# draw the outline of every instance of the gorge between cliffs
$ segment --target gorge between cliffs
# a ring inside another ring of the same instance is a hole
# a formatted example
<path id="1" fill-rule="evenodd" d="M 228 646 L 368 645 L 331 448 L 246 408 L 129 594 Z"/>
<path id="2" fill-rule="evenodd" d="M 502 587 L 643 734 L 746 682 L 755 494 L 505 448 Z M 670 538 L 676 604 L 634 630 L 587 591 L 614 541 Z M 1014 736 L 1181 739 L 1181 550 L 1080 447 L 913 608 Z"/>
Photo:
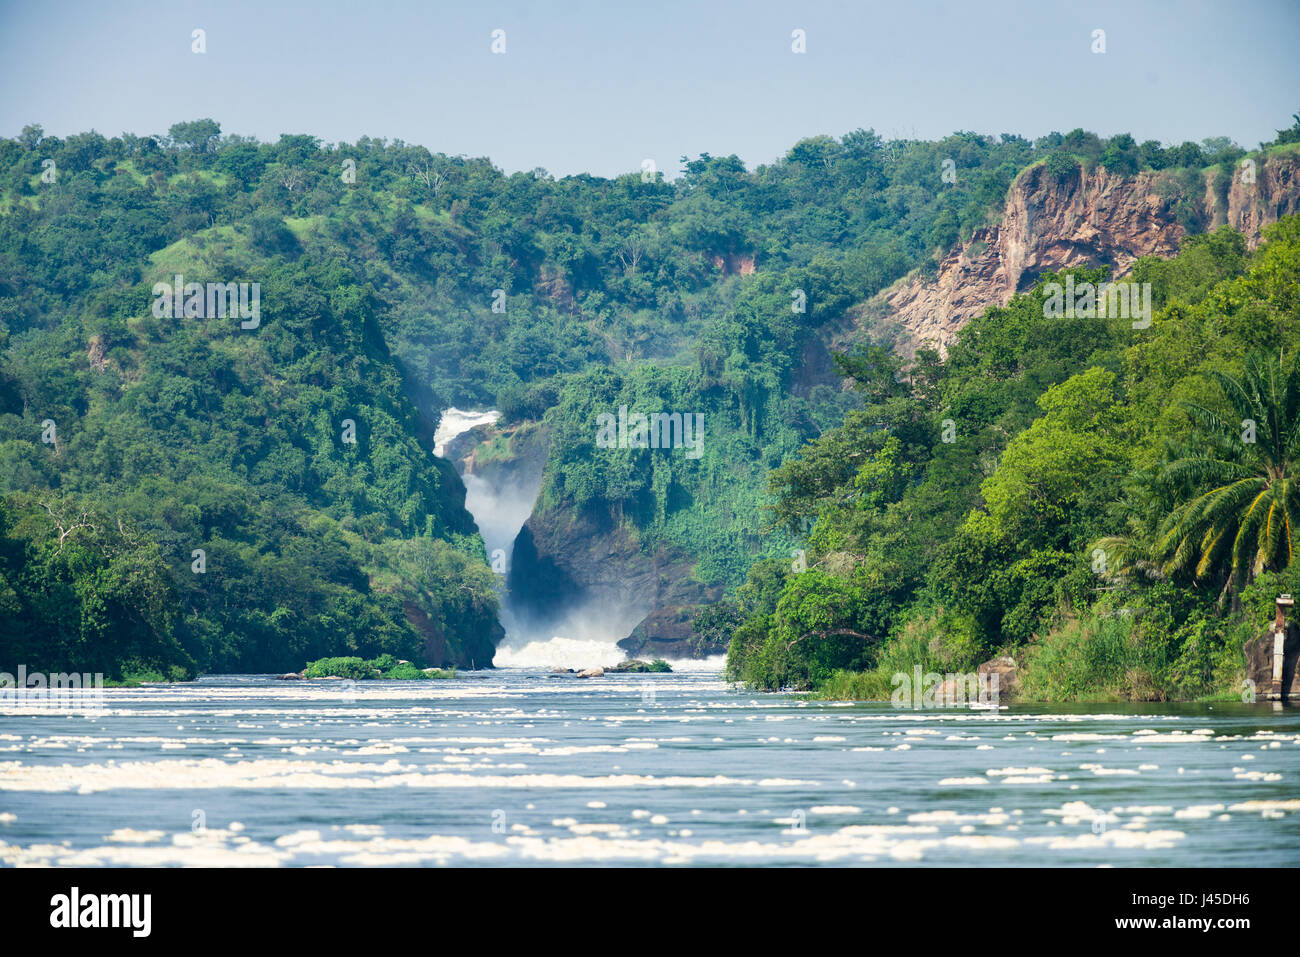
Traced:
<path id="1" fill-rule="evenodd" d="M 693 659 L 719 666 L 726 646 L 692 647 L 690 610 L 664 605 L 675 597 L 684 601 L 704 595 L 680 581 L 689 578 L 691 565 L 684 555 L 674 562 L 657 563 L 658 556 L 646 557 L 630 536 L 607 523 L 572 519 L 536 508 L 549 450 L 547 428 L 537 423 L 509 429 L 496 428 L 501 414 L 495 410 L 468 412 L 452 407 L 444 411 L 435 439 L 435 454 L 452 461 L 466 488 L 465 507 L 473 517 L 483 539 L 487 558 L 498 579 L 501 623 L 505 633 L 493 660 L 495 666 L 575 668 L 606 667 L 631 657 Z M 647 616 L 652 618 L 653 638 L 646 634 Z"/>

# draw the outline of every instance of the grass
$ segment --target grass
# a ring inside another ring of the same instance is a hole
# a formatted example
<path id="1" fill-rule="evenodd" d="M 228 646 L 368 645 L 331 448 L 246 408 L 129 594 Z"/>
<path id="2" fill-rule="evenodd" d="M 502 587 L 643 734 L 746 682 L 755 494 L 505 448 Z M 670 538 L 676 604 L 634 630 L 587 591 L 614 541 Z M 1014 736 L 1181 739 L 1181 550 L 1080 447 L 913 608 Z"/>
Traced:
<path id="1" fill-rule="evenodd" d="M 286 217 L 284 221 L 287 227 L 298 240 L 303 241 L 316 229 L 326 223 L 326 217 L 322 215 L 316 215 L 305 217 Z"/>
<path id="2" fill-rule="evenodd" d="M 214 272 L 214 262 L 231 259 L 246 248 L 246 242 L 234 226 L 222 225 L 199 231 L 191 236 L 179 240 L 151 254 L 149 258 L 163 281 L 170 281 L 176 273 L 189 274 L 193 276 L 205 275 Z"/>
<path id="3" fill-rule="evenodd" d="M 1210 639 L 1191 637 L 1173 638 L 1151 622 L 1141 621 L 1137 615 L 1114 611 L 1067 618 L 1051 630 L 1015 650 L 1020 688 L 1015 699 L 1020 702 L 1091 702 L 1240 701 L 1240 659 L 1240 642 L 1216 642 L 1198 657 L 1196 644 Z M 910 625 L 880 650 L 875 669 L 861 672 L 837 671 L 818 686 L 813 696 L 825 700 L 882 701 L 891 699 L 893 675 L 920 666 L 923 673 L 969 673 L 992 654 L 973 646 L 955 629 L 931 618 Z M 1209 654 L 1208 666 L 1199 660 Z"/>

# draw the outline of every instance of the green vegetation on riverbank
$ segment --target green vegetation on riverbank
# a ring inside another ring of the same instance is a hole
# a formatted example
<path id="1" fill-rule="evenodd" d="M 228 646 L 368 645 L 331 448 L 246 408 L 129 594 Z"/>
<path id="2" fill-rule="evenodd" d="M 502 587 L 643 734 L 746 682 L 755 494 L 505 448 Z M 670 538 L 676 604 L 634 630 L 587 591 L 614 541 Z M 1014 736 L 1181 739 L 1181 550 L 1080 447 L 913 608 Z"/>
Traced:
<path id="1" fill-rule="evenodd" d="M 1149 329 L 1106 317 L 1045 318 L 1046 275 L 1034 289 L 970 322 L 944 359 L 922 352 L 909 367 L 878 349 L 845 357 L 840 364 L 867 403 L 771 474 L 774 520 L 794 531 L 808 524 L 806 572 L 783 562 L 759 563 L 725 606 L 734 628 L 728 661 L 729 677 L 762 688 L 814 688 L 831 697 L 887 699 L 895 672 L 969 672 L 997 654 L 1017 659 L 1022 697 L 1037 700 L 1196 698 L 1240 692 L 1244 644 L 1270 623 L 1275 595 L 1300 592 L 1300 428 L 1300 217 L 1291 216 L 1265 230 L 1265 242 L 1254 252 L 1231 230 L 1187 239 L 1179 257 L 1138 261 L 1131 279 L 1152 284 L 1156 311 Z M 1076 282 L 1103 280 L 1101 270 L 1073 270 Z"/>
<path id="2" fill-rule="evenodd" d="M 610 673 L 671 673 L 672 669 L 668 662 L 663 659 L 656 658 L 648 662 L 643 660 L 631 659 L 604 670 Z"/>

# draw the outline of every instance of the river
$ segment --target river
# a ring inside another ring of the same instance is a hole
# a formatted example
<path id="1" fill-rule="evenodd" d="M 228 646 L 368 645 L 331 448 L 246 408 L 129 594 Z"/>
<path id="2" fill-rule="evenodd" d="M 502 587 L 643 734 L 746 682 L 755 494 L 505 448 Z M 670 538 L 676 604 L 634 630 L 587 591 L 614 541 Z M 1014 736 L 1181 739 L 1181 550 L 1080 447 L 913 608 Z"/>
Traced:
<path id="1" fill-rule="evenodd" d="M 420 682 L 279 681 L 269 676 L 207 677 L 193 683 L 104 690 L 103 710 L 87 712 L 0 700 L 0 863 L 7 865 L 803 865 L 1294 866 L 1300 863 L 1300 711 L 1263 704 L 1025 707 L 989 711 L 897 710 L 886 704 L 843 704 L 735 690 L 708 664 L 689 672 L 582 679 L 524 667 L 461 674 L 451 680 Z"/>

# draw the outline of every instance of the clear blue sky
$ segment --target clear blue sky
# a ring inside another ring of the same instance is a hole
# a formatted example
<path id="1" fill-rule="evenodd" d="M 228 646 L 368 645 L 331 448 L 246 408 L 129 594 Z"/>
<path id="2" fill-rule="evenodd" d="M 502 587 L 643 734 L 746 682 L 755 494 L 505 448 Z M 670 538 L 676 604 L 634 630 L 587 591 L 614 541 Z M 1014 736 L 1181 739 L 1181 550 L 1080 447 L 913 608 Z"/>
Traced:
<path id="1" fill-rule="evenodd" d="M 13 136 L 31 122 L 58 136 L 93 128 L 106 135 L 163 133 L 176 121 L 211 116 L 224 130 L 274 141 L 282 132 L 311 133 L 328 142 L 354 141 L 363 135 L 400 139 L 452 154 L 485 155 L 507 171 L 544 167 L 558 176 L 583 171 L 608 176 L 638 169 L 644 157 L 674 176 L 681 154 L 739 154 L 750 166 L 774 160 L 802 137 L 872 127 L 884 135 L 937 138 L 956 130 L 1036 136 L 1077 127 L 1172 142 L 1224 134 L 1252 149 L 1300 109 L 1300 4 L 1293 0 L 1077 3 L 939 0 L 849 3 L 818 0 L 460 2 L 397 0 L 315 0 L 311 3 L 82 0 L 0 1 L 0 135 Z M 491 31 L 506 30 L 507 54 L 491 54 Z M 791 30 L 806 30 L 807 54 L 791 53 Z M 191 53 L 191 30 L 206 30 L 207 53 Z M 1106 30 L 1106 54 L 1091 53 L 1093 29 Z"/>

